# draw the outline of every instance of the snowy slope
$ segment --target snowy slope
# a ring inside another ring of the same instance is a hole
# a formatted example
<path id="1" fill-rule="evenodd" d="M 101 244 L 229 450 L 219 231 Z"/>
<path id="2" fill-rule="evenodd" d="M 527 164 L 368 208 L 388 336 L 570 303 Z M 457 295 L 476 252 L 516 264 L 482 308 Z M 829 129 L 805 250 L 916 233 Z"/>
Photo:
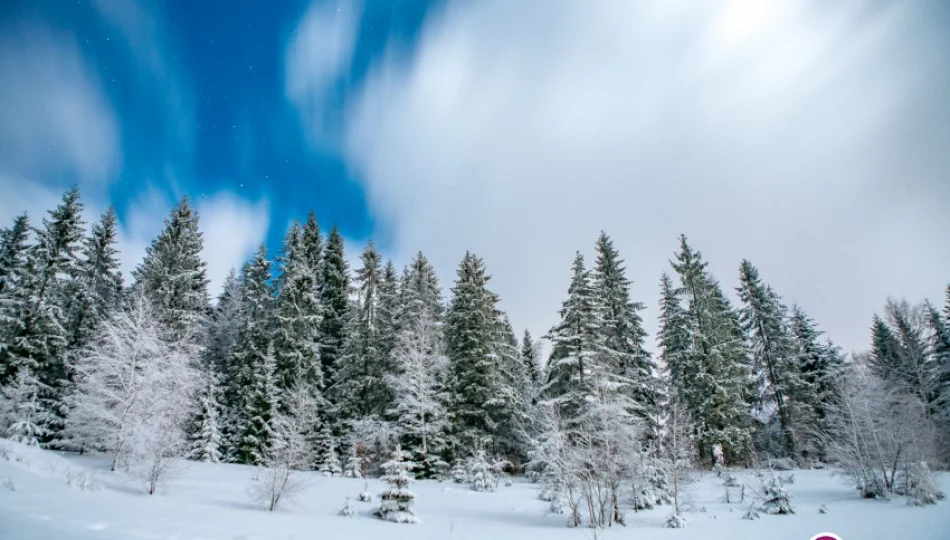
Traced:
<path id="1" fill-rule="evenodd" d="M 545 503 L 538 500 L 536 486 L 519 481 L 494 493 L 477 493 L 454 483 L 422 482 L 412 485 L 418 495 L 417 512 L 424 522 L 416 526 L 383 522 L 369 515 L 375 504 L 353 502 L 359 514 L 351 519 L 335 515 L 348 495 L 354 499 L 368 481 L 310 475 L 310 484 L 297 504 L 269 514 L 248 492 L 255 469 L 246 466 L 190 464 L 156 496 L 146 496 L 140 482 L 107 471 L 104 459 L 61 455 L 0 440 L 5 452 L 0 451 L 0 540 L 75 539 L 282 540 L 286 539 L 355 540 L 362 538 L 419 540 L 455 538 L 462 540 L 503 540 L 534 537 L 548 540 L 593 538 L 589 529 L 567 529 L 562 515 L 544 515 Z M 707 540 L 742 538 L 768 538 L 776 540 L 807 540 L 817 532 L 832 531 L 846 540 L 945 540 L 950 538 L 950 502 L 924 508 L 909 508 L 899 499 L 889 502 L 864 501 L 828 471 L 795 471 L 796 482 L 788 487 L 797 514 L 793 516 L 763 516 L 755 522 L 741 519 L 746 505 L 724 503 L 720 480 L 707 473 L 689 487 L 688 529 L 674 530 L 661 528 L 669 508 L 628 514 L 629 524 L 600 534 L 600 538 Z M 67 478 L 81 473 L 94 474 L 102 489 L 89 491 L 68 485 Z M 382 482 L 369 479 L 369 491 L 381 492 Z M 740 481 L 752 484 L 751 474 L 739 472 Z M 939 478 L 945 491 L 950 491 L 950 477 Z M 830 513 L 818 514 L 821 503 L 827 504 Z"/>

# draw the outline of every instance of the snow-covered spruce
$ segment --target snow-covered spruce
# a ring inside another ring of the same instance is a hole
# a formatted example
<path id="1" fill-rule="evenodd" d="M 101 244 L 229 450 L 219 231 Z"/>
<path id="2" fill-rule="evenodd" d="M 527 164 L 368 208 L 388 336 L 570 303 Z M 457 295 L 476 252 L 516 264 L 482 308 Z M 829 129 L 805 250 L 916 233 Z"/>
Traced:
<path id="1" fill-rule="evenodd" d="M 786 515 L 795 513 L 791 505 L 790 496 L 781 481 L 773 475 L 768 478 L 763 485 L 761 494 L 762 502 L 760 510 L 765 513 L 775 515 Z"/>
<path id="2" fill-rule="evenodd" d="M 356 512 L 352 505 L 349 497 L 346 497 L 344 505 L 337 514 L 343 517 L 353 517 Z"/>
<path id="3" fill-rule="evenodd" d="M 498 482 L 491 465 L 487 460 L 483 450 L 477 450 L 470 460 L 468 468 L 468 475 L 471 480 L 472 489 L 476 491 L 496 491 Z"/>
<path id="4" fill-rule="evenodd" d="M 937 486 L 927 463 L 922 461 L 909 463 L 899 480 L 899 492 L 907 498 L 907 504 L 911 506 L 922 506 L 935 504 L 946 496 Z"/>
<path id="5" fill-rule="evenodd" d="M 51 434 L 48 427 L 55 417 L 50 411 L 50 405 L 49 400 L 43 398 L 43 384 L 33 373 L 31 369 L 23 366 L 18 372 L 15 378 L 6 387 L 0 388 L 0 435 L 15 441 L 34 446 L 38 444 L 41 439 Z"/>
<path id="6" fill-rule="evenodd" d="M 381 506 L 373 513 L 381 519 L 398 523 L 420 523 L 419 519 L 415 514 L 412 507 L 416 495 L 408 489 L 409 484 L 414 481 L 410 472 L 413 464 L 410 460 L 409 454 L 397 446 L 390 459 L 382 467 L 385 472 L 383 479 L 387 481 L 388 487 L 380 496 Z"/>

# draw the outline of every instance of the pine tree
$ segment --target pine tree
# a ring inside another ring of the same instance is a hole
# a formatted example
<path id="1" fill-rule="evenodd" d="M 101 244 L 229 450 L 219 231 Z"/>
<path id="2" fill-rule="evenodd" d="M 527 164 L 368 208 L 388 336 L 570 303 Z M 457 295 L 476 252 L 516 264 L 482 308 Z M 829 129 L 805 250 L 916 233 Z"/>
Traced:
<path id="1" fill-rule="evenodd" d="M 537 351 L 537 345 L 533 339 L 529 331 L 525 330 L 521 343 L 521 358 L 524 365 L 524 369 L 532 386 L 537 388 L 541 380 L 541 373 Z"/>
<path id="2" fill-rule="evenodd" d="M 668 274 L 663 273 L 661 280 L 661 294 L 659 318 L 660 328 L 658 335 L 660 351 L 659 358 L 661 363 L 669 374 L 671 389 L 679 394 L 681 403 L 688 399 L 699 375 L 694 366 L 690 361 L 690 350 L 691 340 L 686 313 L 681 302 L 681 291 L 676 289 Z"/>
<path id="3" fill-rule="evenodd" d="M 232 357 L 237 340 L 240 323 L 239 319 L 242 307 L 243 290 L 243 282 L 241 277 L 232 269 L 226 277 L 221 291 L 214 306 L 210 312 L 203 356 L 205 367 L 212 370 L 224 379 L 226 386 L 232 364 Z"/>
<path id="4" fill-rule="evenodd" d="M 0 231 L 0 299 L 4 293 L 8 293 L 15 287 L 22 276 L 22 272 L 26 262 L 27 240 L 30 230 L 28 215 L 24 213 L 16 217 L 11 228 Z"/>
<path id="5" fill-rule="evenodd" d="M 48 393 L 43 387 L 43 383 L 34 375 L 30 369 L 25 368 L 18 371 L 16 378 L 7 385 L 0 388 L 0 435 L 28 445 L 36 445 L 45 440 L 51 435 L 48 427 L 58 419 L 50 412 L 52 408 L 49 403 L 44 402 Z"/>
<path id="6" fill-rule="evenodd" d="M 278 281 L 278 293 L 276 307 L 276 332 L 274 340 L 276 361 L 276 383 L 282 394 L 282 409 L 286 414 L 286 399 L 297 387 L 306 386 L 316 392 L 322 392 L 324 387 L 319 357 L 319 328 L 321 320 L 321 306 L 316 293 L 315 272 L 310 268 L 300 226 L 295 221 L 286 233 L 281 259 L 281 274 Z"/>
<path id="7" fill-rule="evenodd" d="M 565 416 L 569 419 L 580 415 L 584 403 L 593 391 L 594 372 L 608 369 L 601 363 L 603 346 L 597 299 L 591 286 L 589 272 L 585 269 L 583 256 L 577 252 L 572 268 L 573 276 L 568 291 L 568 297 L 564 302 L 560 311 L 560 321 L 545 337 L 552 342 L 552 351 L 548 366 L 548 378 L 545 388 L 545 398 L 556 400 L 565 410 Z"/>
<path id="8" fill-rule="evenodd" d="M 82 209 L 77 189 L 73 188 L 64 194 L 62 201 L 57 208 L 49 212 L 49 218 L 43 220 L 43 228 L 35 231 L 37 244 L 29 250 L 18 287 L 8 296 L 4 295 L 3 327 L 0 331 L 5 346 L 0 349 L 0 366 L 5 366 L 5 379 L 11 380 L 19 369 L 29 369 L 39 380 L 42 390 L 41 403 L 51 408 L 49 433 L 55 435 L 60 431 L 65 410 L 64 395 L 69 383 L 69 373 L 67 369 L 68 339 L 68 316 L 76 296 L 80 265 L 79 252 L 83 235 L 81 215 Z"/>
<path id="9" fill-rule="evenodd" d="M 870 366 L 875 375 L 885 380 L 895 380 L 901 371 L 901 353 L 899 341 L 883 319 L 875 314 L 872 323 L 872 353 L 870 359 Z"/>
<path id="10" fill-rule="evenodd" d="M 498 356 L 495 349 L 497 330 L 497 296 L 486 287 L 489 280 L 483 261 L 468 251 L 460 264 L 447 319 L 446 334 L 448 349 L 450 381 L 449 398 L 450 412 L 459 445 L 470 448 L 476 441 L 485 442 L 490 447 L 494 446 L 499 422 L 503 418 L 504 401 L 499 398 L 502 382 Z"/>
<path id="11" fill-rule="evenodd" d="M 720 444 L 729 459 L 740 458 L 748 446 L 750 434 L 746 399 L 749 393 L 746 351 L 739 320 L 715 279 L 710 276 L 700 253 L 689 246 L 685 236 L 681 236 L 677 261 L 671 264 L 682 282 L 677 295 L 686 302 L 685 319 L 690 338 L 689 348 L 683 362 L 683 387 L 678 389 L 688 413 L 697 425 L 701 455 L 711 455 L 714 447 Z"/>
<path id="12" fill-rule="evenodd" d="M 398 318 L 401 325 L 412 326 L 423 313 L 441 323 L 444 316 L 444 308 L 441 290 L 434 268 L 422 252 L 418 252 L 404 273 L 400 294 L 402 310 Z"/>
<path id="13" fill-rule="evenodd" d="M 334 384 L 335 401 L 340 405 L 344 417 L 359 420 L 374 414 L 383 414 L 388 403 L 386 378 L 388 362 L 384 354 L 386 345 L 382 340 L 380 315 L 382 282 L 383 278 L 380 255 L 371 241 L 361 255 L 362 267 L 356 272 L 355 281 L 357 297 L 350 330 L 346 334 L 346 341 Z"/>
<path id="14" fill-rule="evenodd" d="M 329 476 L 335 476 L 342 473 L 342 469 L 337 450 L 337 442 L 334 436 L 329 421 L 322 421 L 316 431 L 312 433 L 313 463 L 315 470 Z"/>
<path id="15" fill-rule="evenodd" d="M 320 356 L 324 381 L 333 381 L 344 346 L 349 304 L 349 279 L 348 266 L 344 253 L 343 239 L 335 225 L 328 236 L 322 262 L 320 298 L 323 316 L 320 327 Z"/>
<path id="16" fill-rule="evenodd" d="M 312 210 L 308 215 L 307 219 L 302 229 L 301 240 L 306 259 L 306 265 L 314 274 L 314 281 L 317 291 L 321 290 L 322 278 L 322 265 L 324 248 L 319 225 L 316 218 L 315 214 Z"/>
<path id="17" fill-rule="evenodd" d="M 262 245 L 251 260 L 246 263 L 243 269 L 241 282 L 242 286 L 240 311 L 238 315 L 239 325 L 236 342 L 233 348 L 232 359 L 227 371 L 224 388 L 225 418 L 224 434 L 229 453 L 229 460 L 241 463 L 252 463 L 261 455 L 252 455 L 243 440 L 251 422 L 253 410 L 251 388 L 262 383 L 268 356 L 273 353 L 272 326 L 273 292 L 269 281 L 271 264 L 266 255 L 266 249 Z M 265 448 L 256 442 L 257 447 L 250 449 L 262 452 Z"/>
<path id="18" fill-rule="evenodd" d="M 251 382 L 244 390 L 249 394 L 246 404 L 246 421 L 234 451 L 234 462 L 252 465 L 262 465 L 267 462 L 268 454 L 274 442 L 275 432 L 275 419 L 278 414 L 278 393 L 274 377 L 275 361 L 272 344 L 269 344 L 263 357 L 249 367 L 253 369 Z"/>
<path id="19" fill-rule="evenodd" d="M 123 283 L 117 249 L 117 218 L 114 208 L 110 207 L 98 223 L 93 224 L 90 235 L 86 239 L 83 248 L 83 256 L 80 265 L 76 294 L 70 315 L 69 332 L 69 348 L 75 351 L 85 346 L 98 329 L 99 325 L 110 311 L 119 308 L 122 297 Z"/>
<path id="20" fill-rule="evenodd" d="M 198 396 L 200 408 L 198 414 L 193 422 L 189 457 L 197 461 L 217 463 L 221 460 L 221 448 L 222 440 L 219 426 L 220 408 L 218 397 L 220 390 L 218 378 L 214 372 L 210 371 L 204 375 L 206 382 L 204 386 L 199 392 Z"/>
<path id="21" fill-rule="evenodd" d="M 830 420 L 837 402 L 837 386 L 836 381 L 839 376 L 842 363 L 841 354 L 832 343 L 820 341 L 822 332 L 817 329 L 815 323 L 797 306 L 792 306 L 789 327 L 794 344 L 797 368 L 801 375 L 801 380 L 793 399 L 806 405 L 814 416 L 814 425 L 801 434 L 804 441 L 802 445 L 806 457 L 813 452 L 821 461 L 826 458 L 826 439 L 831 429 Z"/>
<path id="22" fill-rule="evenodd" d="M 415 494 L 407 488 L 413 480 L 410 473 L 413 464 L 408 453 L 403 451 L 397 446 L 390 460 L 382 465 L 385 472 L 384 478 L 389 486 L 381 495 L 381 506 L 374 512 L 380 519 L 400 523 L 420 523 L 412 508 L 415 498 Z"/>
<path id="23" fill-rule="evenodd" d="M 206 264 L 202 259 L 203 239 L 199 227 L 199 217 L 184 197 L 165 221 L 165 228 L 147 248 L 145 258 L 133 272 L 135 287 L 143 290 L 157 311 L 162 326 L 172 341 L 194 345 L 198 344 L 201 338 L 201 329 L 209 306 L 208 281 L 206 274 Z"/>
<path id="24" fill-rule="evenodd" d="M 803 405 L 792 400 L 800 381 L 792 341 L 785 323 L 786 309 L 777 294 L 761 281 L 758 270 L 747 260 L 743 260 L 740 267 L 740 287 L 736 290 L 743 305 L 739 312 L 741 324 L 749 342 L 752 359 L 752 375 L 756 393 L 754 404 L 760 415 L 766 416 L 773 407 L 778 416 L 782 440 L 777 450 L 783 455 L 795 456 L 799 445 L 797 440 L 797 428 L 805 413 Z"/>
<path id="25" fill-rule="evenodd" d="M 523 462 L 527 456 L 527 442 L 523 435 L 530 424 L 530 409 L 535 398 L 535 389 L 521 354 L 521 347 L 507 315 L 499 311 L 497 318 L 497 334 L 495 348 L 499 361 L 501 380 L 498 397 L 503 401 L 502 419 L 498 431 L 499 453 Z"/>
<path id="26" fill-rule="evenodd" d="M 396 363 L 394 357 L 394 351 L 397 346 L 400 310 L 399 279 L 392 261 L 388 261 L 383 269 L 380 281 L 378 294 L 379 298 L 377 315 L 379 352 L 382 363 L 381 369 L 384 374 L 384 382 L 388 375 L 396 372 Z M 394 390 L 387 382 L 379 391 L 378 413 L 389 410 L 394 400 Z"/>
<path id="27" fill-rule="evenodd" d="M 944 319 L 936 308 L 928 302 L 926 306 L 926 314 L 931 336 L 931 349 L 933 357 L 933 375 L 935 383 L 935 395 L 933 401 L 934 413 L 939 423 L 944 426 L 950 426 L 950 321 Z"/>
<path id="28" fill-rule="evenodd" d="M 440 328 L 431 317 L 424 314 L 413 325 L 402 329 L 394 353 L 397 370 L 387 375 L 387 383 L 394 391 L 394 404 L 388 413 L 398 427 L 402 444 L 419 465 L 418 476 L 425 478 L 435 477 L 446 465 L 438 456 L 445 447 L 445 429 L 447 428 L 444 383 L 447 361 L 444 354 L 444 345 Z"/>
<path id="29" fill-rule="evenodd" d="M 14 338 L 21 330 L 20 326 L 24 321 L 19 318 L 26 314 L 26 302 L 28 298 L 23 288 L 27 279 L 28 249 L 26 242 L 30 230 L 28 216 L 24 214 L 15 219 L 13 226 L 0 232 L 0 387 L 15 376 L 14 355 L 7 351 Z"/>
<path id="30" fill-rule="evenodd" d="M 605 351 L 611 359 L 614 373 L 627 380 L 627 386 L 639 417 L 647 421 L 653 415 L 657 406 L 657 397 L 653 392 L 653 380 L 656 368 L 649 353 L 645 348 L 646 331 L 644 330 L 640 313 L 645 307 L 642 303 L 632 301 L 630 295 L 631 282 L 626 278 L 622 259 L 607 235 L 602 231 L 596 243 L 597 258 L 591 277 L 591 283 L 600 311 L 601 329 Z"/>

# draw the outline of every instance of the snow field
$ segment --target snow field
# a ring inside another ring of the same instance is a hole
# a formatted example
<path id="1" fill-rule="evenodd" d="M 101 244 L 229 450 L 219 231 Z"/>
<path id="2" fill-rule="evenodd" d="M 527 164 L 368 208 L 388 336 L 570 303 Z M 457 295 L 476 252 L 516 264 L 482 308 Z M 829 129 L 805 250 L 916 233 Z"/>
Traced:
<path id="1" fill-rule="evenodd" d="M 385 522 L 372 515 L 386 486 L 382 480 L 325 477 L 313 472 L 301 473 L 309 484 L 296 501 L 271 513 L 249 493 L 257 468 L 238 465 L 183 462 L 176 475 L 153 496 L 147 496 L 141 480 L 110 472 L 104 458 L 61 454 L 0 440 L 0 539 L 5 540 L 171 540 L 352 540 L 371 538 L 391 540 L 510 540 L 542 537 L 548 540 L 594 538 L 592 529 L 565 527 L 566 515 L 544 514 L 548 504 L 537 499 L 538 486 L 517 478 L 510 487 L 500 483 L 497 492 L 475 492 L 468 485 L 451 482 L 419 481 L 410 486 L 417 495 L 414 508 L 422 523 L 410 525 Z M 687 520 L 686 529 L 666 529 L 663 525 L 672 508 L 665 506 L 642 512 L 627 511 L 628 525 L 597 532 L 597 538 L 705 540 L 767 538 L 774 540 L 807 540 L 819 532 L 834 532 L 846 540 L 945 540 L 950 537 L 950 515 L 946 501 L 928 507 L 908 507 L 902 497 L 885 502 L 860 499 L 854 490 L 828 470 L 793 471 L 795 482 L 787 486 L 796 514 L 788 516 L 763 516 L 753 521 L 741 519 L 750 504 L 755 501 L 756 480 L 751 471 L 733 471 L 739 482 L 746 485 L 746 503 L 726 503 L 722 479 L 709 472 L 699 473 L 687 488 L 683 513 Z M 348 496 L 357 514 L 351 518 L 337 515 Z M 377 498 L 371 503 L 358 502 L 365 485 Z M 950 491 L 950 476 L 942 472 L 937 479 L 944 491 Z M 83 488 L 74 479 L 83 472 L 92 481 Z M 826 515 L 818 512 L 822 504 L 828 507 Z"/>

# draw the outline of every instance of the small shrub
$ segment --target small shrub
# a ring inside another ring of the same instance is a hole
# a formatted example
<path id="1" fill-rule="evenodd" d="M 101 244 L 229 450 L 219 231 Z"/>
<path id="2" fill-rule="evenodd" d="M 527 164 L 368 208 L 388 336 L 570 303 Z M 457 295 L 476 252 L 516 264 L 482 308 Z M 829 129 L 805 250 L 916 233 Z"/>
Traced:
<path id="1" fill-rule="evenodd" d="M 680 514 L 676 513 L 672 513 L 666 518 L 665 524 L 667 528 L 678 528 L 676 529 L 686 528 L 686 521 L 684 517 Z"/>
<path id="2" fill-rule="evenodd" d="M 349 497 L 346 497 L 344 505 L 338 513 L 338 515 L 345 517 L 353 517 L 355 514 L 355 510 L 352 505 Z"/>

